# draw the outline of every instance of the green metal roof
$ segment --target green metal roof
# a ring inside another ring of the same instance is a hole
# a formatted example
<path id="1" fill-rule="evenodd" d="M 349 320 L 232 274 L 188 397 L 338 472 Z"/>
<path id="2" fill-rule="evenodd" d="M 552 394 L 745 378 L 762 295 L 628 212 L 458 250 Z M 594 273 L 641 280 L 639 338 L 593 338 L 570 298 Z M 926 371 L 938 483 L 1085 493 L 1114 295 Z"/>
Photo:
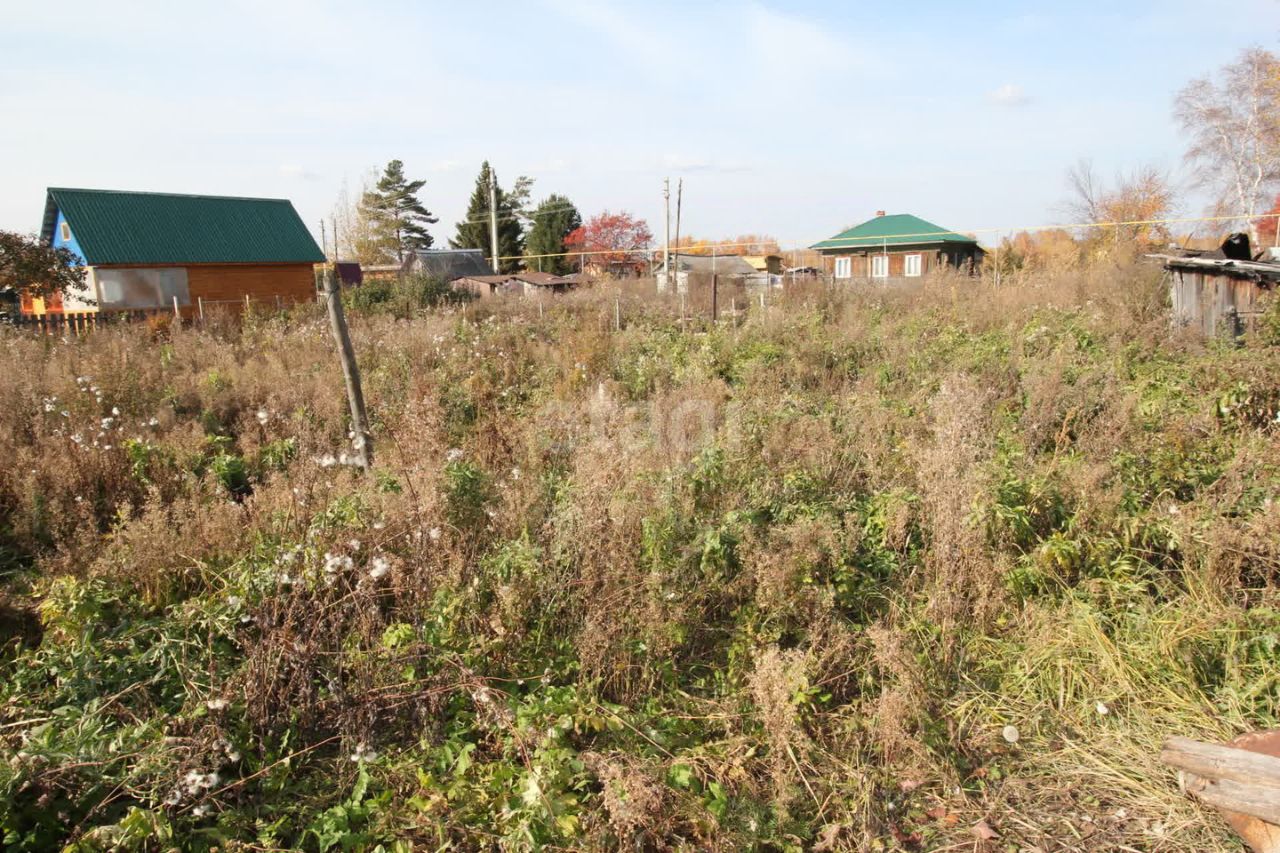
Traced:
<path id="1" fill-rule="evenodd" d="M 946 229 L 910 214 L 898 214 L 875 217 L 830 239 L 814 244 L 812 249 L 870 248 L 937 243 L 941 242 L 975 244 L 977 240 Z"/>
<path id="2" fill-rule="evenodd" d="M 63 211 L 87 264 L 316 263 L 324 261 L 324 256 L 289 200 L 55 188 L 48 189 L 42 236 L 46 243 L 51 242 L 58 209 Z"/>

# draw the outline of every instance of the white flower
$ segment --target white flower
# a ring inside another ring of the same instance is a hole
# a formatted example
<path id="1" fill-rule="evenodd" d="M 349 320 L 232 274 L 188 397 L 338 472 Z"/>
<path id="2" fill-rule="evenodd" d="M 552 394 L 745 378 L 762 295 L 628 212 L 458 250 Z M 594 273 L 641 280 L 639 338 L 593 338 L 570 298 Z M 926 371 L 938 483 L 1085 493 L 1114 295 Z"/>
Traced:
<path id="1" fill-rule="evenodd" d="M 223 697 L 219 697 L 205 701 L 206 707 L 210 710 L 218 711 L 227 708 L 230 704 L 229 700 Z"/>
<path id="2" fill-rule="evenodd" d="M 160 422 L 157 418 L 153 416 L 148 420 L 147 425 L 154 428 L 158 426 Z"/>
<path id="3" fill-rule="evenodd" d="M 182 796 L 179 789 L 175 788 L 170 793 L 163 802 L 167 806 L 176 806 L 181 803 Z"/>
<path id="4" fill-rule="evenodd" d="M 450 448 L 446 454 L 446 460 L 450 463 L 457 462 L 463 458 L 463 451 L 458 448 Z"/>
<path id="5" fill-rule="evenodd" d="M 353 754 L 349 755 L 349 760 L 353 762 L 365 762 L 377 760 L 378 754 L 375 750 L 368 747 L 363 741 L 357 744 Z"/>
<path id="6" fill-rule="evenodd" d="M 1006 725 L 1002 730 L 1002 736 L 1007 743 L 1014 744 L 1020 740 L 1020 733 L 1016 726 L 1012 725 Z"/>
<path id="7" fill-rule="evenodd" d="M 70 437 L 73 443 L 78 445 L 83 443 L 84 439 L 82 434 L 77 432 Z"/>
<path id="8" fill-rule="evenodd" d="M 353 565 L 353 561 L 349 556 L 326 553 L 324 560 L 324 569 L 325 573 L 332 575 L 344 570 L 350 569 Z"/>
<path id="9" fill-rule="evenodd" d="M 511 471 L 511 478 L 518 481 L 521 476 L 521 471 L 519 467 L 514 467 Z"/>
<path id="10" fill-rule="evenodd" d="M 438 541 L 441 536 L 441 532 L 440 528 L 436 527 L 432 527 L 428 532 L 429 538 L 433 541 Z"/>
<path id="11" fill-rule="evenodd" d="M 263 425 L 266 425 L 270 417 L 269 412 L 264 408 L 262 408 L 257 411 L 256 416 L 259 423 Z"/>
<path id="12" fill-rule="evenodd" d="M 373 559 L 369 575 L 372 579 L 377 580 L 387 575 L 390 571 L 390 564 L 383 556 L 378 556 Z"/>
<path id="13" fill-rule="evenodd" d="M 114 418 L 110 417 L 104 417 L 101 421 L 101 429 L 105 431 L 111 429 L 114 422 Z"/>
<path id="14" fill-rule="evenodd" d="M 357 539 L 351 539 L 348 544 L 351 549 L 358 551 L 361 546 L 361 542 Z"/>
<path id="15" fill-rule="evenodd" d="M 118 407 L 113 406 L 112 409 L 112 415 L 116 417 L 120 416 L 120 411 Z"/>
<path id="16" fill-rule="evenodd" d="M 315 462 L 322 467 L 331 467 L 337 463 L 337 460 L 333 454 L 327 454 L 315 458 Z"/>
<path id="17" fill-rule="evenodd" d="M 1111 712 L 1109 708 L 1103 701 L 1097 701 L 1095 708 L 1096 712 L 1100 715 L 1107 715 Z"/>
<path id="18" fill-rule="evenodd" d="M 193 816 L 198 817 L 204 817 L 211 813 L 212 807 L 208 804 L 200 804 L 193 809 L 192 812 Z"/>

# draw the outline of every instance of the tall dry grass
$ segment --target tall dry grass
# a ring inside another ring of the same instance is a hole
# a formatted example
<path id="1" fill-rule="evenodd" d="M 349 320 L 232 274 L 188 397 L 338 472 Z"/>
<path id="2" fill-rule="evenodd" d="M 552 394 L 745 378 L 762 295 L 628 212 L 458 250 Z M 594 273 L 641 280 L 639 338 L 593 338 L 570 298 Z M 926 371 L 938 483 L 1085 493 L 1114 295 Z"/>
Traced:
<path id="1" fill-rule="evenodd" d="M 1230 844 L 1223 825 L 1183 796 L 1154 756 L 1168 734 L 1220 737 L 1275 723 L 1277 509 L 1276 349 L 1196 341 L 1169 330 L 1157 273 L 1140 266 L 1104 266 L 987 280 L 940 276 L 909 287 L 839 288 L 814 283 L 727 305 L 715 324 L 702 298 L 654 297 L 636 282 L 548 299 L 352 315 L 379 463 L 368 477 L 338 462 L 348 448 L 346 407 L 326 324 L 310 310 L 211 328 L 106 328 L 84 338 L 0 337 L 0 452 L 0 564 L 10 608 L 40 608 L 45 638 L 7 637 L 0 738 L 24 755 L 0 775 L 15 845 L 106 838 L 128 823 L 195 845 L 212 824 L 236 843 L 285 846 L 402 844 L 486 848 L 1203 850 Z M 215 766 L 224 789 L 186 791 L 182 779 Z M 75 719 L 48 725 L 52 709 L 78 703 Z M 979 821 L 1000 836 L 974 840 Z"/>

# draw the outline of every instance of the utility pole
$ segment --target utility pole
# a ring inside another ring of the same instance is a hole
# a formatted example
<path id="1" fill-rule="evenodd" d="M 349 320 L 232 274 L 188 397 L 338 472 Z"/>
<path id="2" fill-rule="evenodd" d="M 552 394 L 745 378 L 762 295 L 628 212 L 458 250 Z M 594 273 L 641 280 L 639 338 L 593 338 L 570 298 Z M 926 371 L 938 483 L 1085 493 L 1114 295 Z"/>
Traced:
<path id="1" fill-rule="evenodd" d="M 670 270 L 670 249 L 671 229 L 670 206 L 669 177 L 664 179 L 664 239 L 663 272 L 664 289 L 671 287 Z M 1280 226 L 1276 232 L 1280 235 Z"/>
<path id="2" fill-rule="evenodd" d="M 677 290 L 679 288 L 679 276 L 680 268 L 679 255 L 681 211 L 682 195 L 682 178 L 678 179 L 677 194 L 676 219 L 676 230 L 675 234 L 676 246 L 675 278 Z M 682 309 L 682 324 L 683 322 L 683 307 Z"/>
<path id="3" fill-rule="evenodd" d="M 322 253 L 328 258 L 327 238 L 325 222 L 322 217 L 321 223 L 322 243 Z"/>
<path id="4" fill-rule="evenodd" d="M 717 248 L 713 244 L 712 249 L 712 292 L 711 313 L 713 324 L 718 323 L 718 277 L 716 267 Z"/>
<path id="5" fill-rule="evenodd" d="M 490 223 L 492 255 L 492 269 L 495 274 L 500 273 L 499 264 L 498 231 L 496 201 L 496 178 L 494 172 L 490 167 L 489 174 L 489 193 Z"/>

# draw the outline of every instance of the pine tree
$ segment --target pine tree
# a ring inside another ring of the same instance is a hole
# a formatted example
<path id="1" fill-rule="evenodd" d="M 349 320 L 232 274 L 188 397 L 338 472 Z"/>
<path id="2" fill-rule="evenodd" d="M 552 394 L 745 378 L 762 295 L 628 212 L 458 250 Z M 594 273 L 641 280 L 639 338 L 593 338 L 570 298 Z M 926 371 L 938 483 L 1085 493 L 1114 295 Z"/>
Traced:
<path id="1" fill-rule="evenodd" d="M 491 171 L 490 164 L 486 160 L 483 164 L 470 200 L 465 219 L 457 224 L 457 233 L 450 243 L 455 248 L 482 249 L 487 257 L 491 255 L 489 184 Z M 513 272 L 520 268 L 519 258 L 523 248 L 523 234 L 518 211 L 512 203 L 510 196 L 498 184 L 495 193 L 498 227 L 498 255 L 506 260 L 500 261 L 500 271 Z M 496 172 L 492 181 L 497 182 Z"/>
<path id="2" fill-rule="evenodd" d="M 557 255 L 565 251 L 564 238 L 582 225 L 580 213 L 568 198 L 553 193 L 539 204 L 531 215 L 532 224 L 526 239 L 526 268 L 562 275 L 575 270 L 575 265 L 570 259 L 563 257 L 534 257 L 541 255 Z"/>
<path id="3" fill-rule="evenodd" d="M 406 253 L 431 247 L 434 241 L 425 226 L 439 222 L 416 196 L 425 184 L 425 180 L 408 181 L 404 173 L 402 160 L 392 160 L 387 165 L 383 174 L 373 189 L 365 192 L 360 203 L 361 212 L 371 224 L 377 244 L 387 256 L 393 256 L 397 262 L 403 262 Z"/>

